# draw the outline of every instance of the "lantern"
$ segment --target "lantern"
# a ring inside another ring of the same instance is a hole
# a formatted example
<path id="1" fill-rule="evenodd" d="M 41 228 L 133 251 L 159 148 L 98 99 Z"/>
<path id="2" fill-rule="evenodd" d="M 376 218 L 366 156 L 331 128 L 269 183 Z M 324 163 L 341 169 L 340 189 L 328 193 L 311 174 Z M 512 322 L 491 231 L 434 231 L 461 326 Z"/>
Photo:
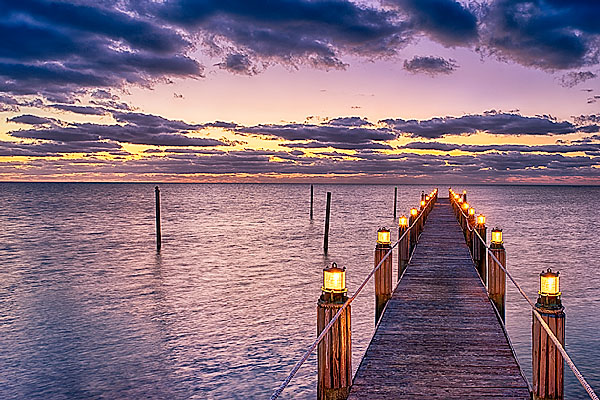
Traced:
<path id="1" fill-rule="evenodd" d="M 430 197 L 431 196 L 427 195 L 426 194 L 425 201 L 429 201 L 430 199 Z"/>
<path id="2" fill-rule="evenodd" d="M 460 196 L 458 194 L 454 194 L 454 198 L 455 200 L 459 200 Z"/>
<path id="3" fill-rule="evenodd" d="M 562 293 L 559 290 L 559 272 L 553 272 L 549 267 L 548 270 L 545 272 L 540 273 L 540 287 L 539 294 L 542 296 L 558 296 Z"/>
<path id="4" fill-rule="evenodd" d="M 486 219 L 486 217 L 482 214 L 480 214 L 477 218 L 477 224 L 480 225 L 485 225 Z"/>
<path id="5" fill-rule="evenodd" d="M 415 208 L 411 208 L 410 212 L 411 216 L 416 217 L 418 214 L 418 210 Z"/>
<path id="6" fill-rule="evenodd" d="M 380 228 L 377 233 L 377 243 L 380 244 L 390 244 L 391 242 L 391 238 L 390 231 L 386 228 Z"/>
<path id="7" fill-rule="evenodd" d="M 457 200 L 458 200 L 459 203 L 463 203 L 463 198 L 459 196 Z"/>
<path id="8" fill-rule="evenodd" d="M 468 203 L 466 203 L 466 202 L 462 204 L 462 209 L 465 211 L 467 211 L 469 208 L 470 207 Z"/>
<path id="9" fill-rule="evenodd" d="M 406 216 L 402 215 L 399 219 L 399 227 L 407 227 L 408 225 L 408 220 Z"/>
<path id="10" fill-rule="evenodd" d="M 331 266 L 323 269 L 323 284 L 322 291 L 329 293 L 343 293 L 347 291 L 345 284 L 345 267 L 339 268 L 334 261 Z"/>
<path id="11" fill-rule="evenodd" d="M 494 228 L 491 233 L 491 243 L 497 245 L 502 245 L 503 243 L 502 234 L 502 230 L 497 228 Z"/>
<path id="12" fill-rule="evenodd" d="M 471 208 L 468 209 L 468 214 L 470 217 L 474 217 L 475 213 L 475 209 L 471 207 Z"/>
<path id="13" fill-rule="evenodd" d="M 420 204 L 421 208 L 424 208 L 426 203 L 426 202 L 425 200 L 421 200 Z"/>

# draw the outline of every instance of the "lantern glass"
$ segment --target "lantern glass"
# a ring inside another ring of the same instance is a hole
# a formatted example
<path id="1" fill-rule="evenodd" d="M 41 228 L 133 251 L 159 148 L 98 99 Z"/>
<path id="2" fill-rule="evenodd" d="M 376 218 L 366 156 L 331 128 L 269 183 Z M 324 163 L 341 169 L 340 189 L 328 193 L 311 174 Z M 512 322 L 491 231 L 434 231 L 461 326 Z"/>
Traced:
<path id="1" fill-rule="evenodd" d="M 463 203 L 463 201 L 464 201 L 462 197 L 458 197 L 458 199 L 457 199 L 459 203 Z"/>
<path id="2" fill-rule="evenodd" d="M 454 199 L 457 200 L 461 197 L 457 194 L 454 194 Z"/>
<path id="3" fill-rule="evenodd" d="M 462 206 L 463 210 L 465 210 L 465 211 L 469 209 L 469 204 L 467 203 L 463 203 Z"/>
<path id="4" fill-rule="evenodd" d="M 341 293 L 346 291 L 345 282 L 345 268 L 341 268 L 337 267 L 337 264 L 333 263 L 332 266 L 323 270 L 323 286 L 322 290 L 326 292 L 334 292 Z"/>
<path id="5" fill-rule="evenodd" d="M 391 242 L 391 238 L 390 231 L 385 228 L 381 228 L 377 233 L 377 243 L 382 244 L 390 244 Z"/>
<path id="6" fill-rule="evenodd" d="M 412 216 L 416 216 L 418 214 L 418 210 L 416 208 L 412 208 L 410 211 L 410 212 Z"/>
<path id="7" fill-rule="evenodd" d="M 465 194 L 468 192 L 465 190 L 464 189 L 462 193 Z"/>
<path id="8" fill-rule="evenodd" d="M 473 216 L 475 215 L 475 211 L 474 208 L 469 208 L 468 213 L 469 216 Z"/>
<path id="9" fill-rule="evenodd" d="M 539 294 L 545 296 L 556 296 L 560 295 L 559 286 L 559 274 L 553 272 L 549 269 L 548 271 L 540 274 L 540 289 Z"/>
<path id="10" fill-rule="evenodd" d="M 426 201 L 425 200 L 421 200 L 420 204 L 422 208 L 423 207 L 424 207 L 426 203 Z"/>
<path id="11" fill-rule="evenodd" d="M 497 244 L 501 244 L 503 243 L 502 230 L 498 230 L 496 229 L 491 231 L 491 242 Z"/>
<path id="12" fill-rule="evenodd" d="M 430 196 L 428 194 L 425 198 L 426 201 L 429 201 L 430 200 Z"/>
<path id="13" fill-rule="evenodd" d="M 403 215 L 399 219 L 399 225 L 400 227 L 404 227 L 408 226 L 408 221 L 407 217 Z"/>
<path id="14" fill-rule="evenodd" d="M 486 221 L 486 219 L 484 215 L 480 214 L 477 218 L 477 223 L 480 225 L 484 225 Z"/>

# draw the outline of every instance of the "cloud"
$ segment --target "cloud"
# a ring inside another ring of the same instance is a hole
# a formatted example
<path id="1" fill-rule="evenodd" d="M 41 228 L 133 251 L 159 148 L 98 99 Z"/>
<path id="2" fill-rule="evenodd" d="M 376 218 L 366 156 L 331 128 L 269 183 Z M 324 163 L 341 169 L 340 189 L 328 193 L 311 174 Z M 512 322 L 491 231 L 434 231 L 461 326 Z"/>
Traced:
<path id="1" fill-rule="evenodd" d="M 63 111 L 66 111 L 78 114 L 87 115 L 104 115 L 108 114 L 108 110 L 100 107 L 84 106 L 69 105 L 61 104 L 52 104 L 47 106 L 48 107 Z"/>
<path id="2" fill-rule="evenodd" d="M 557 121 L 548 116 L 529 117 L 513 113 L 490 113 L 478 115 L 467 115 L 460 117 L 445 117 L 419 121 L 415 120 L 389 119 L 380 121 L 387 124 L 399 133 L 413 136 L 433 139 L 449 135 L 473 134 L 480 131 L 492 134 L 513 135 L 558 135 L 574 133 L 579 131 L 586 132 L 598 131 L 598 126 L 578 126 L 566 121 Z"/>
<path id="3" fill-rule="evenodd" d="M 588 80 L 596 78 L 598 75 L 590 71 L 572 71 L 565 74 L 561 77 L 559 81 L 562 86 L 566 87 L 571 88 L 575 86 Z"/>
<path id="4" fill-rule="evenodd" d="M 567 2 L 556 0 L 499 0 L 487 4 L 480 13 L 482 49 L 501 58 L 512 60 L 526 66 L 549 70 L 562 70 L 587 66 L 597 63 L 598 42 L 600 31 L 597 22 L 600 17 L 600 3 L 589 1 L 579 1 Z"/>
<path id="5" fill-rule="evenodd" d="M 256 75 L 260 71 L 258 67 L 252 63 L 248 55 L 240 53 L 227 54 L 225 58 L 221 63 L 214 64 L 222 69 L 226 70 L 233 73 L 244 75 Z"/>
<path id="6" fill-rule="evenodd" d="M 51 124 L 56 120 L 48 118 L 41 117 L 29 114 L 24 114 L 22 115 L 7 119 L 7 122 L 19 123 L 23 124 L 32 125 L 36 125 Z"/>
<path id="7" fill-rule="evenodd" d="M 580 144 L 567 144 L 545 145 L 530 146 L 526 145 L 512 145 L 508 144 L 502 145 L 472 145 L 454 144 L 435 142 L 410 142 L 403 147 L 407 149 L 434 150 L 449 152 L 456 150 L 467 152 L 478 153 L 494 151 L 497 152 L 515 152 L 528 153 L 535 152 L 558 153 L 587 152 L 585 151 L 600 151 L 600 143 Z"/>
<path id="8" fill-rule="evenodd" d="M 404 61 L 404 69 L 412 73 L 423 73 L 431 75 L 445 74 L 449 74 L 456 70 L 458 66 L 453 58 L 447 60 L 441 57 L 429 56 L 416 56 L 409 60 Z"/>

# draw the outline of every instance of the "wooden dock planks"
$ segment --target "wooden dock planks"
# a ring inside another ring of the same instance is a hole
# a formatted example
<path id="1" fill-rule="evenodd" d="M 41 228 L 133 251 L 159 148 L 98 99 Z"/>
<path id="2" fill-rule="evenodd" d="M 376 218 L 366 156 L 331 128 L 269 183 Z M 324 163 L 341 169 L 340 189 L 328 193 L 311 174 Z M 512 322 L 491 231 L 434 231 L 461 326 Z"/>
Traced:
<path id="1" fill-rule="evenodd" d="M 430 214 L 423 233 L 407 269 L 386 308 L 369 346 L 355 375 L 348 400 L 377 399 L 530 399 L 529 387 L 520 372 L 519 367 L 477 273 L 461 231 L 447 199 L 440 198 Z"/>

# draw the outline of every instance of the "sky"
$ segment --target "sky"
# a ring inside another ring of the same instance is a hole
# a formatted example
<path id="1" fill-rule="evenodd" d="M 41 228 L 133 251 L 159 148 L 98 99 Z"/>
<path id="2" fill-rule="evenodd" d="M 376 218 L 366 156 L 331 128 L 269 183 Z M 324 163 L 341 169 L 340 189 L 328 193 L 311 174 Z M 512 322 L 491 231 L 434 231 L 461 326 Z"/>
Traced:
<path id="1" fill-rule="evenodd" d="M 449 0 L 144 0 L 96 1 L 0 0 L 0 181 L 251 182 L 570 184 L 600 184 L 600 2 L 593 0 L 534 0 L 461 1 Z"/>

